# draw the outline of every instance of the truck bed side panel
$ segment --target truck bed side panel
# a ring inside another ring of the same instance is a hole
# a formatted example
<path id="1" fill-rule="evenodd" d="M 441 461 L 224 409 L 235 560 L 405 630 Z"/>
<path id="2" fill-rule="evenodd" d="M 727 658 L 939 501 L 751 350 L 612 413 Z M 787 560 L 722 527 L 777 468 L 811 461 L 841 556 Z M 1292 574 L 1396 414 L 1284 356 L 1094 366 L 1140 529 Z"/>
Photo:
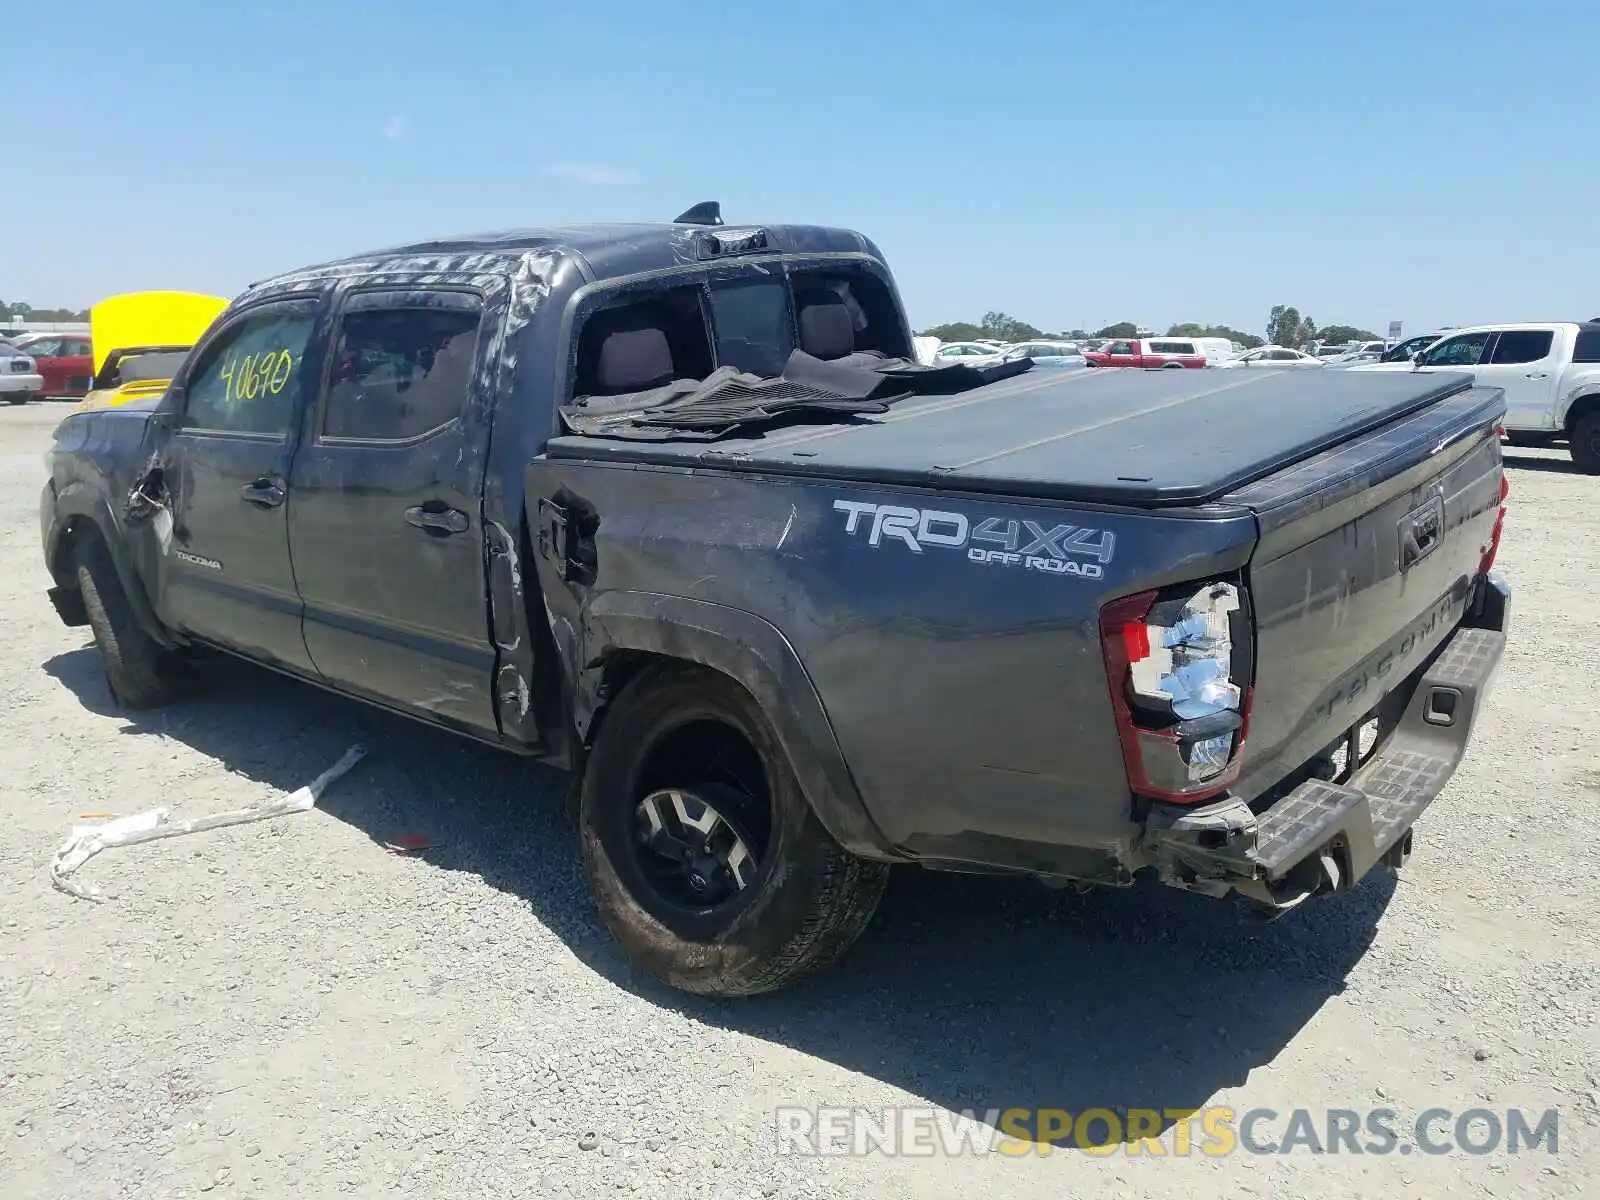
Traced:
<path id="1" fill-rule="evenodd" d="M 1201 510 L 1186 519 L 766 476 L 567 460 L 536 460 L 526 476 L 531 522 L 541 499 L 558 495 L 593 512 L 596 573 L 591 587 L 561 581 L 544 555 L 538 563 L 558 644 L 579 672 L 616 646 L 596 598 L 615 591 L 677 595 L 752 613 L 782 631 L 821 698 L 848 771 L 878 829 L 892 845 L 929 857 L 982 862 L 986 839 L 1112 848 L 1136 835 L 1098 637 L 1097 610 L 1105 597 L 1242 567 L 1253 542 L 1255 521 L 1243 511 Z M 1019 551 L 1008 561 L 976 561 L 971 555 L 1005 548 L 970 536 L 981 528 L 1002 539 L 1014 527 L 1026 547 L 1031 523 L 1056 541 L 1081 573 L 1040 566 Z M 921 539 L 916 546 L 879 515 L 884 505 Z"/>

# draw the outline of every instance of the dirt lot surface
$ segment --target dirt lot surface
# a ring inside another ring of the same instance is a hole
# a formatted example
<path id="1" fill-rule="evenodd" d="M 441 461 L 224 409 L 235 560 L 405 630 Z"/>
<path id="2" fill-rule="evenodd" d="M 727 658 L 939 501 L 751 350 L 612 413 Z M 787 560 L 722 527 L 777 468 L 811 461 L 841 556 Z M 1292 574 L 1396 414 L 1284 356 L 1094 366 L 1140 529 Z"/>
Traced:
<path id="1" fill-rule="evenodd" d="M 1077 897 L 1012 882 L 904 873 L 862 945 L 826 978 L 788 993 L 736 1004 L 688 1000 L 635 975 L 586 901 L 557 775 L 248 668 L 226 671 L 205 697 L 150 716 L 115 711 L 84 631 L 63 628 L 45 598 L 36 509 L 49 433 L 62 407 L 0 410 L 0 829 L 0 1194 L 6 1200 L 230 1194 L 283 1197 L 411 1195 L 451 1200 L 642 1193 L 653 1197 L 1391 1197 L 1600 1195 L 1599 754 L 1593 732 L 1600 651 L 1600 480 L 1570 474 L 1564 454 L 1512 451 L 1512 510 L 1503 564 L 1516 589 L 1513 643 L 1471 757 L 1421 825 L 1411 867 L 1266 926 L 1242 925 L 1231 907 L 1154 888 Z M 775 1112 L 788 1105 L 919 1109 L 1198 1109 L 1211 1104 L 1278 1112 L 1252 1131 L 1257 1145 L 1283 1141 L 1293 1109 L 1306 1108 L 1320 1137 L 1330 1109 L 1392 1109 L 1403 1146 L 1420 1113 L 1450 1110 L 1434 1133 L 1448 1147 L 1457 1113 L 1558 1110 L 1559 1152 L 1427 1153 L 1200 1153 L 1184 1155 L 1128 1152 L 815 1157 L 778 1153 Z M 359 740 L 370 755 L 309 814 L 107 853 L 83 869 L 113 899 L 93 906 L 51 890 L 46 865 L 81 812 L 135 812 L 162 803 L 188 817 L 266 800 L 305 783 Z M 381 844 L 412 832 L 438 843 L 419 857 L 394 856 Z"/>

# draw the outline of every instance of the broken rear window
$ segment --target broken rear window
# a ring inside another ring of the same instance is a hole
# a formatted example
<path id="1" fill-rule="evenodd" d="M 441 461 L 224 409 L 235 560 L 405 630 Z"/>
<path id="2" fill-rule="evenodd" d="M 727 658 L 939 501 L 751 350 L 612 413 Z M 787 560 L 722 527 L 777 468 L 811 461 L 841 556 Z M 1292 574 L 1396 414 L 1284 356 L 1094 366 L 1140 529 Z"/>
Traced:
<path id="1" fill-rule="evenodd" d="M 767 278 L 712 284 L 711 306 L 718 364 L 763 377 L 777 377 L 781 372 L 795 346 L 789 304 L 789 288 L 782 278 Z"/>
<path id="2" fill-rule="evenodd" d="M 697 285 L 690 285 L 627 293 L 621 300 L 592 313 L 584 322 L 578 339 L 574 396 L 612 396 L 646 391 L 680 379 L 703 379 L 713 371 L 712 351 Z"/>

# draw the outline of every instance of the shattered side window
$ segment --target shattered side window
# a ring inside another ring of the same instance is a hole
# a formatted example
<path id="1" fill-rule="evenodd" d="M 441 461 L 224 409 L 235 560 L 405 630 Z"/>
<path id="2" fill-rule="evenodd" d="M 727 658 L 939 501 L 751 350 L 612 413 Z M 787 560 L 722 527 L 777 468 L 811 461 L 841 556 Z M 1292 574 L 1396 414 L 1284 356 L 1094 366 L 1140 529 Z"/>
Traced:
<path id="1" fill-rule="evenodd" d="M 468 394 L 480 318 L 478 310 L 410 308 L 348 312 L 343 318 L 330 363 L 322 435 L 329 438 L 395 441 L 419 437 L 449 423 L 463 411 Z"/>

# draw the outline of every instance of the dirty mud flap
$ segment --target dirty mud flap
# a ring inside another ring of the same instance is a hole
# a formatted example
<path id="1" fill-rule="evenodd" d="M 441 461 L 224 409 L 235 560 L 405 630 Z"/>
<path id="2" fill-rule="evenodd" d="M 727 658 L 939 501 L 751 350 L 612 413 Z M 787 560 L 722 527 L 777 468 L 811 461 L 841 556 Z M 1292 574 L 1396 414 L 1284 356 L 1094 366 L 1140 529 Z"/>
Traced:
<path id="1" fill-rule="evenodd" d="M 1143 845 L 1165 883 L 1219 897 L 1233 890 L 1273 910 L 1286 911 L 1317 892 L 1346 891 L 1382 862 L 1398 868 L 1410 854 L 1412 826 L 1449 781 L 1462 758 L 1507 640 L 1502 629 L 1461 627 L 1410 682 L 1404 712 L 1389 735 L 1343 782 L 1309 778 L 1258 811 L 1238 797 L 1198 807 L 1156 805 L 1147 818 Z M 1508 591 L 1495 580 L 1498 623 L 1503 627 Z"/>

